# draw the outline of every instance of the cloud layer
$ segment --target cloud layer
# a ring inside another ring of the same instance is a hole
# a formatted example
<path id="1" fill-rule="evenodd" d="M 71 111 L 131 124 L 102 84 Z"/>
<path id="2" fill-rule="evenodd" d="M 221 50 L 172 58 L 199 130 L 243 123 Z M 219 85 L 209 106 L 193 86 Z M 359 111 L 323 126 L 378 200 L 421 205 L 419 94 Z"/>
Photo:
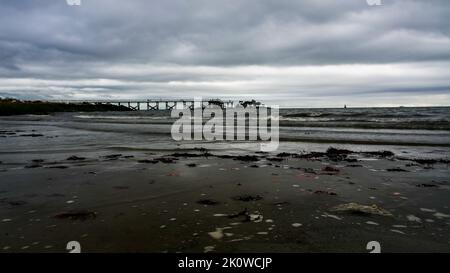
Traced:
<path id="1" fill-rule="evenodd" d="M 330 107 L 345 104 L 359 106 L 406 105 L 450 105 L 450 23 L 450 3 L 445 0 L 383 0 L 383 6 L 368 6 L 365 0 L 315 0 L 297 1 L 275 0 L 232 0 L 222 1 L 192 0 L 150 1 L 82 0 L 82 6 L 68 6 L 64 0 L 25 1 L 3 0 L 0 4 L 0 96 L 24 98 L 75 99 L 114 98 L 189 97 L 194 96 L 236 98 L 248 97 L 285 106 L 299 106 Z"/>

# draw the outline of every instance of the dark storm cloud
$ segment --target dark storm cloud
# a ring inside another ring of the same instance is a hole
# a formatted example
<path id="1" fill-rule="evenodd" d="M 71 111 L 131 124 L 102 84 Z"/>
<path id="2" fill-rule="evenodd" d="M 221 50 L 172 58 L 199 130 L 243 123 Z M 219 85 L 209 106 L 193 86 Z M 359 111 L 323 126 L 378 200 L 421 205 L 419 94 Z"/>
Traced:
<path id="1" fill-rule="evenodd" d="M 405 61 L 440 60 L 449 58 L 449 25 L 446 19 L 450 17 L 450 6 L 447 1 L 402 1 L 384 0 L 384 7 L 369 7 L 364 0 L 327 1 L 249 1 L 243 0 L 219 1 L 134 1 L 84 0 L 79 8 L 67 6 L 64 0 L 26 1 L 2 1 L 0 21 L 2 57 L 23 60 L 63 59 L 112 61 L 117 60 L 213 65 L 278 64 L 299 65 L 307 63 L 372 63 Z"/>
<path id="2" fill-rule="evenodd" d="M 229 0 L 225 1 L 173 0 L 146 1 L 142 0 L 82 0 L 82 6 L 68 6 L 65 0 L 2 0 L 0 4 L 0 95 L 46 97 L 97 97 L 126 95 L 135 97 L 158 96 L 232 96 L 242 95 L 266 97 L 276 92 L 289 101 L 301 101 L 316 94 L 321 97 L 343 95 L 350 99 L 351 94 L 369 94 L 399 90 L 421 90 L 425 93 L 438 96 L 447 103 L 450 83 L 445 72 L 450 60 L 450 3 L 445 0 L 382 0 L 383 6 L 369 6 L 365 0 L 309 0 L 303 1 L 271 0 Z M 340 71 L 355 64 L 372 73 L 368 75 L 355 75 L 358 71 L 341 75 Z M 395 68 L 393 74 L 376 72 L 377 66 Z M 410 70 L 415 71 L 415 80 L 410 81 Z M 429 75 L 425 67 L 430 66 L 434 74 Z"/>

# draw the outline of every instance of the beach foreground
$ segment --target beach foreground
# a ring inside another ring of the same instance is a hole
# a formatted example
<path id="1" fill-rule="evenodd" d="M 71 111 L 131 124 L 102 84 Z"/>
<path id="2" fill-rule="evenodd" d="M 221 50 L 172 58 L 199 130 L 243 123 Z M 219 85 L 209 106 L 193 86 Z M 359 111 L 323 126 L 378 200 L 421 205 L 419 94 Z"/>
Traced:
<path id="1" fill-rule="evenodd" d="M 282 111 L 279 150 L 269 153 L 260 152 L 258 143 L 250 141 L 212 142 L 175 142 L 169 134 L 173 122 L 164 111 L 149 111 L 94 113 L 66 113 L 2 117 L 0 125 L 0 252 L 68 252 L 65 247 L 70 240 L 80 242 L 82 252 L 367 252 L 368 241 L 380 242 L 382 252 L 450 252 L 450 183 L 448 122 L 442 119 L 448 108 L 368 109 L 286 109 Z M 403 118 L 392 118 L 392 112 Z M 380 125 L 390 129 L 379 129 Z"/>
<path id="2" fill-rule="evenodd" d="M 69 241 L 79 241 L 83 252 L 358 252 L 368 252 L 365 245 L 370 241 L 379 241 L 383 252 L 450 252 L 450 212 L 448 197 L 450 188 L 448 162 L 417 162 L 397 159 L 389 153 L 352 153 L 348 151 L 330 149 L 327 153 L 283 154 L 274 155 L 258 153 L 248 156 L 213 155 L 204 150 L 195 150 L 189 153 L 170 153 L 130 152 L 118 154 L 79 153 L 67 155 L 57 154 L 60 159 L 36 158 L 21 165 L 3 162 L 0 187 L 0 252 L 67 252 L 66 245 Z M 373 206 L 360 208 L 355 204 Z"/>

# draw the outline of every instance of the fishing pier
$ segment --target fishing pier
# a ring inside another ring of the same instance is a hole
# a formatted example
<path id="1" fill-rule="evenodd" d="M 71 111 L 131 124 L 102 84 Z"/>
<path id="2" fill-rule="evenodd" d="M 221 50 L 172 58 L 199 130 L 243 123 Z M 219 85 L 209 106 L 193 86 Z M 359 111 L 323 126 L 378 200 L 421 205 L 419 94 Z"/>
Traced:
<path id="1" fill-rule="evenodd" d="M 235 102 L 231 100 L 212 99 L 202 100 L 169 99 L 148 99 L 146 100 L 53 100 L 48 102 L 66 103 L 83 104 L 107 104 L 111 105 L 124 106 L 134 111 L 147 110 L 147 111 L 154 110 L 162 110 L 185 109 L 193 109 L 196 107 L 201 108 L 199 107 L 206 108 L 212 106 L 217 106 L 223 109 L 228 108 L 235 108 Z"/>

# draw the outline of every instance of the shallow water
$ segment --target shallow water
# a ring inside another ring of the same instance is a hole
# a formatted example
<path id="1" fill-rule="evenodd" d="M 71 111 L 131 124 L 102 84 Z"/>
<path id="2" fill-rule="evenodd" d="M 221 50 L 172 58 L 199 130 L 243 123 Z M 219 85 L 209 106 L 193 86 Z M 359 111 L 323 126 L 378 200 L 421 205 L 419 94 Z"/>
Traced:
<path id="1" fill-rule="evenodd" d="M 370 150 L 390 150 L 405 156 L 446 158 L 450 152 L 450 107 L 432 107 L 430 108 L 359 108 L 337 109 L 280 109 L 280 142 L 279 151 L 322 151 L 332 146 L 361 151 Z M 201 146 L 213 150 L 232 152 L 244 152 L 260 148 L 257 142 L 247 141 L 220 142 L 192 141 L 174 142 L 170 135 L 170 129 L 175 119 L 171 118 L 169 111 L 135 111 L 131 112 L 71 113 L 60 113 L 43 116 L 34 115 L 6 117 L 0 118 L 1 130 L 36 132 L 44 135 L 40 137 L 20 137 L 20 132 L 14 135 L 6 135 L 0 138 L 0 153 L 54 152 L 72 150 L 112 149 L 119 150 L 159 150 L 188 149 Z"/>

